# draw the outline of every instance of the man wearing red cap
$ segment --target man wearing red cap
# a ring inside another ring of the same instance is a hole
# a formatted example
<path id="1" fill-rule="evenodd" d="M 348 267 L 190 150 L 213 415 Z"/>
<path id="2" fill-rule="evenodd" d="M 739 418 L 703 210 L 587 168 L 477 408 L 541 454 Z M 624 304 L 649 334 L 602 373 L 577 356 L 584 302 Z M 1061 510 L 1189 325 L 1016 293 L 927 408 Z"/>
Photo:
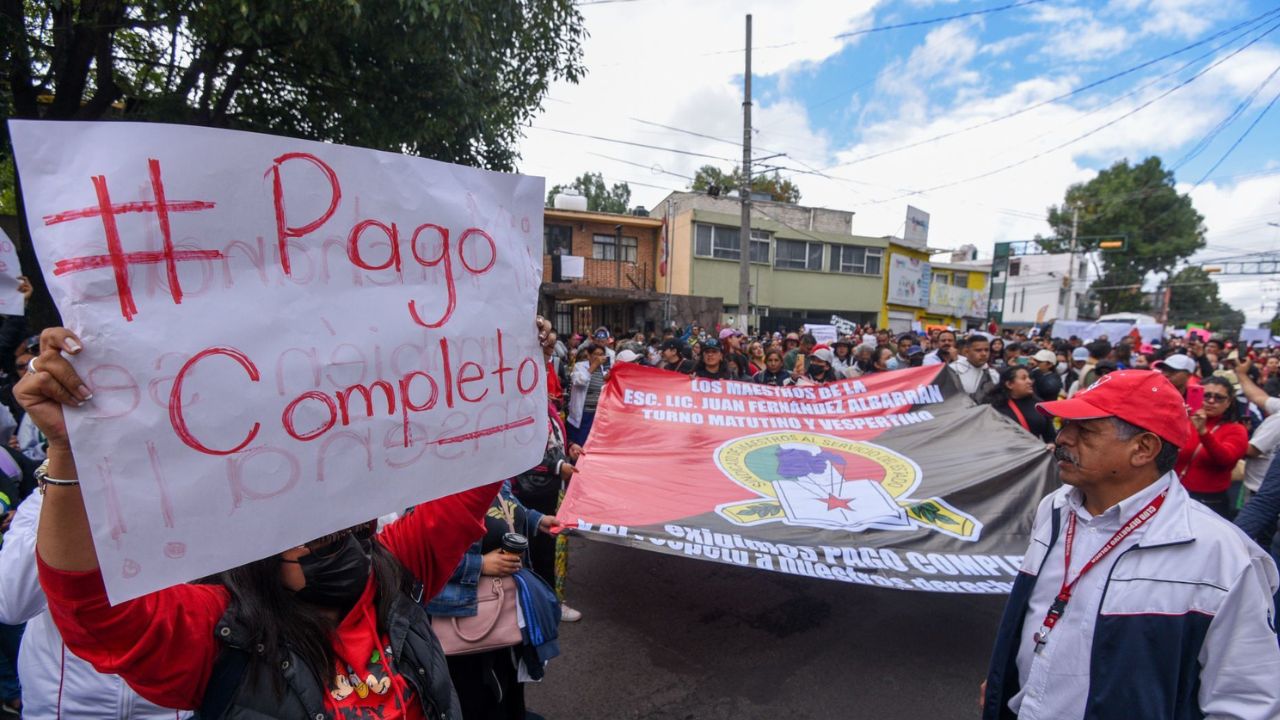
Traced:
<path id="1" fill-rule="evenodd" d="M 1038 409 L 1063 421 L 1054 450 L 1064 487 L 1047 497 L 1037 511 L 1029 547 L 1005 609 L 983 695 L 984 719 L 1042 720 L 1218 717 L 1263 720 L 1280 719 L 1280 651 L 1274 626 L 1272 596 L 1280 582 L 1274 562 L 1239 530 L 1187 495 L 1172 471 L 1180 447 L 1191 440 L 1182 396 L 1161 373 L 1131 370 L 1110 373 L 1071 399 L 1039 404 Z"/>

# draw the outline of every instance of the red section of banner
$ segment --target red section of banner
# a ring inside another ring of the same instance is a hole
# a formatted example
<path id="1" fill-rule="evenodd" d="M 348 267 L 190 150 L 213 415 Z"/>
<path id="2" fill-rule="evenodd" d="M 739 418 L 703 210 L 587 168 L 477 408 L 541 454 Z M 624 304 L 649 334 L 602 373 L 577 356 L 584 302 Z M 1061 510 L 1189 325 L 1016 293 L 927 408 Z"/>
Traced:
<path id="1" fill-rule="evenodd" d="M 616 365 L 600 399 L 598 411 L 584 457 L 558 516 L 568 524 L 581 520 L 638 525 L 661 523 L 704 513 L 720 505 L 744 500 L 744 488 L 718 467 L 715 449 L 723 444 L 755 435 L 789 433 L 800 445 L 815 436 L 870 441 L 890 429 L 920 422 L 919 413 L 944 400 L 936 382 L 941 366 L 915 368 L 822 385 L 784 388 L 731 381 L 711 381 L 629 364 Z M 881 481 L 886 468 L 869 458 L 832 448 L 822 451 L 846 476 Z M 827 503 L 838 505 L 846 499 L 833 492 Z"/>

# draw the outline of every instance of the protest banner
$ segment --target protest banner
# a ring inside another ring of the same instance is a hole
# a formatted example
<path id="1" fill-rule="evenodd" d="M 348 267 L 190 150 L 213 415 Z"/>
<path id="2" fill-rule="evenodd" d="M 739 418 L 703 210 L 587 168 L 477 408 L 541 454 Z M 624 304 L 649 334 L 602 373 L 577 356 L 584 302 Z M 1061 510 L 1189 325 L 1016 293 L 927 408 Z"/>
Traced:
<path id="1" fill-rule="evenodd" d="M 975 406 L 960 389 L 953 374 L 941 366 L 914 368 L 817 386 L 785 387 L 696 379 L 659 370 L 623 365 L 615 368 L 603 393 L 587 449 L 557 517 L 586 537 L 665 553 L 797 575 L 893 589 L 996 594 L 1008 592 L 1019 567 L 1039 499 L 1057 487 L 1056 466 L 1044 444 L 988 406 Z"/>
<path id="2" fill-rule="evenodd" d="M 838 338 L 837 327 L 833 324 L 807 324 L 802 327 L 803 332 L 812 335 L 817 343 L 829 345 L 835 342 Z"/>
<path id="3" fill-rule="evenodd" d="M 83 339 L 85 351 L 72 362 L 95 396 L 66 414 L 105 585 L 113 602 L 239 565 L 395 510 L 509 476 L 537 464 L 547 433 L 545 371 L 533 324 L 541 270 L 543 181 L 375 151 L 240 132 L 156 124 L 10 122 L 35 252 L 65 323 Z"/>
<path id="4" fill-rule="evenodd" d="M 1271 335 L 1270 328 L 1244 328 L 1240 330 L 1239 338 L 1241 343 L 1247 345 L 1257 344 L 1263 346 L 1271 347 L 1275 346 L 1277 338 Z"/>
<path id="5" fill-rule="evenodd" d="M 836 331 L 843 336 L 852 336 L 857 332 L 858 326 L 857 324 L 840 316 L 832 314 L 830 324 L 835 327 Z"/>
<path id="6" fill-rule="evenodd" d="M 21 270 L 16 248 L 12 241 L 4 231 L 0 229 L 0 315 L 15 315 L 22 316 L 25 312 L 25 301 L 19 289 Z"/>

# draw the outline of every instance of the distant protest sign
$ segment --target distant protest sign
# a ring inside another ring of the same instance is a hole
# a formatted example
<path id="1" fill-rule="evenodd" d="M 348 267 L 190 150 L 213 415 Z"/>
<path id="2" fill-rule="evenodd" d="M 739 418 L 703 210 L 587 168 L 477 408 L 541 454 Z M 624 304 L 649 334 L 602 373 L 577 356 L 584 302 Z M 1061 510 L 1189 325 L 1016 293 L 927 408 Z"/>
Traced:
<path id="1" fill-rule="evenodd" d="M 25 301 L 19 289 L 21 271 L 16 248 L 12 241 L 4 231 L 0 229 L 0 315 L 25 315 Z"/>
<path id="2" fill-rule="evenodd" d="M 64 321 L 86 344 L 74 365 L 95 395 L 91 403 L 68 412 L 68 426 L 108 593 L 115 602 L 250 561 L 377 516 L 515 474 L 537 463 L 547 435 L 545 371 L 533 324 L 541 267 L 543 181 L 382 152 L 240 132 L 154 124 L 10 122 L 34 249 Z"/>
<path id="3" fill-rule="evenodd" d="M 1053 458 L 1042 443 L 988 406 L 973 406 L 949 370 L 936 366 L 890 372 L 818 386 L 784 388 L 740 382 L 707 380 L 623 364 L 615 368 L 602 394 L 590 441 L 557 517 L 587 537 L 680 556 L 790 574 L 892 589 L 981 594 L 1007 594 L 1019 569 L 1038 502 L 1058 485 Z"/>

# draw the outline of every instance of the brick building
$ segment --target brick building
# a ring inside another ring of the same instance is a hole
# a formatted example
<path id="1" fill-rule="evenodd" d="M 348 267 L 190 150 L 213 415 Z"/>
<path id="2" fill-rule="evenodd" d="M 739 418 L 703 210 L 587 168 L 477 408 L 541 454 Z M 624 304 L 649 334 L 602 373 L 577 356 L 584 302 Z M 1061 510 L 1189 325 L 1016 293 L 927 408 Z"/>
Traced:
<path id="1" fill-rule="evenodd" d="M 670 295 L 656 291 L 660 278 L 660 246 L 663 224 L 661 219 L 643 216 L 547 208 L 544 215 L 544 249 L 540 312 L 553 322 L 559 334 L 586 333 L 603 324 L 616 332 L 636 329 L 651 332 L 660 328 L 666 320 L 714 325 L 722 311 L 721 299 Z M 566 277 L 564 258 L 582 258 L 581 277 Z M 557 272 L 555 256 L 560 256 L 561 271 Z"/>

